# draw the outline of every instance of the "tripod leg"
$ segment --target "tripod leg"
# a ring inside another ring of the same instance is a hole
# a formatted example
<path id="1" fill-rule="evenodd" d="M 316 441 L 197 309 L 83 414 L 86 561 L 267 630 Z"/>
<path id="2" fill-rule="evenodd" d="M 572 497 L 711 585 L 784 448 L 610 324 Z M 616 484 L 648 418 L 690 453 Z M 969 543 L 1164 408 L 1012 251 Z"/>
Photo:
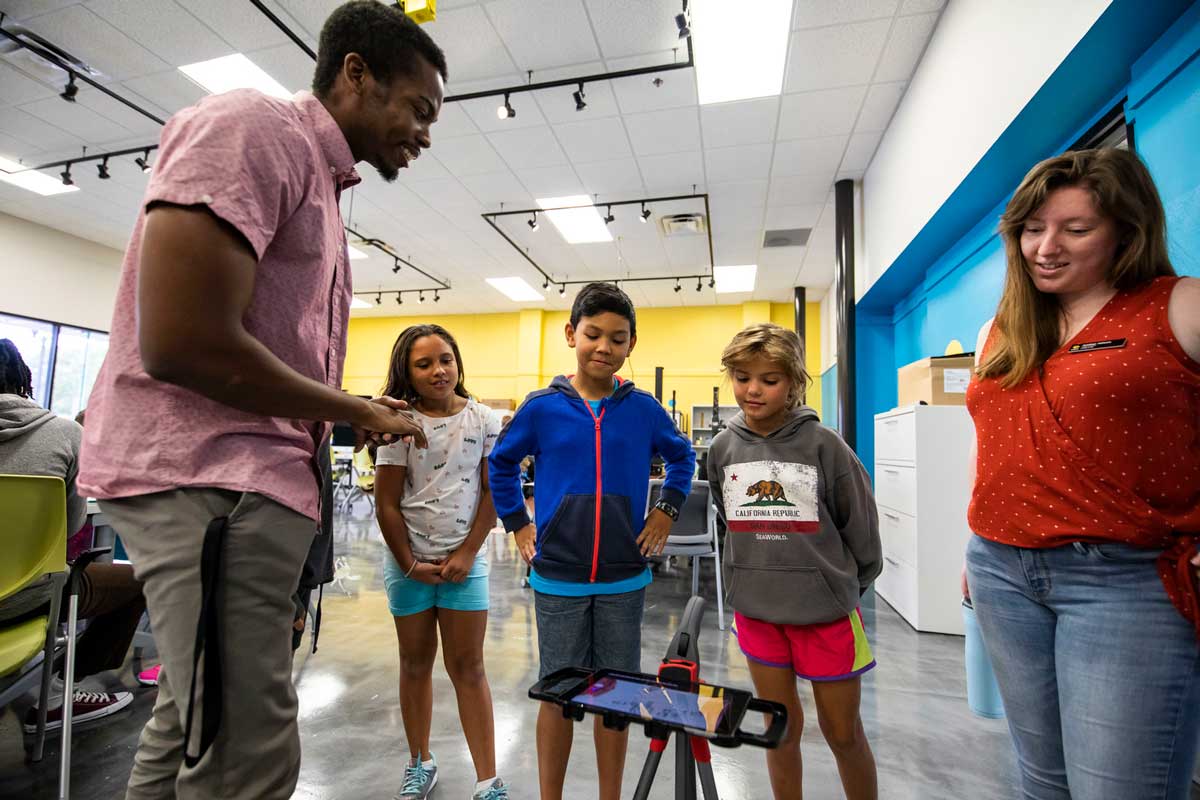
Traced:
<path id="1" fill-rule="evenodd" d="M 634 800 L 648 800 L 650 789 L 652 785 L 664 751 L 668 743 L 666 739 L 652 739 L 650 745 L 650 751 L 647 756 L 634 796 Z"/>
<path id="2" fill-rule="evenodd" d="M 690 741 L 691 737 L 681 732 L 676 732 L 676 757 L 675 796 L 676 800 L 697 800 L 696 785 L 696 768 Z"/>
<path id="3" fill-rule="evenodd" d="M 700 782 L 703 793 L 704 800 L 718 800 L 718 796 L 711 761 L 711 754 L 708 742 L 702 739 L 692 738 L 693 755 L 695 759 Z"/>

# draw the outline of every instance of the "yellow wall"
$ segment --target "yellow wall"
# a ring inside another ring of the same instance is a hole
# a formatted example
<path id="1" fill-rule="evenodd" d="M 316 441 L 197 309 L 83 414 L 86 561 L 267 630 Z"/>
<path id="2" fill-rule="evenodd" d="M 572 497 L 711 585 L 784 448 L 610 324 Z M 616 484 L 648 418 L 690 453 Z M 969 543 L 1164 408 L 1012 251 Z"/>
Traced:
<path id="1" fill-rule="evenodd" d="M 453 334 L 460 345 L 468 389 L 479 398 L 509 398 L 518 403 L 528 392 L 547 385 L 555 375 L 575 372 L 575 353 L 565 343 L 564 328 L 570 317 L 567 311 L 526 310 L 501 314 L 355 318 L 350 321 L 344 388 L 356 394 L 376 394 L 383 385 L 393 342 L 405 326 L 418 323 L 439 323 Z M 735 333 L 750 323 L 770 321 L 791 329 L 794 321 L 791 303 L 750 302 L 739 305 L 674 308 L 646 308 L 638 310 L 638 343 L 620 374 L 652 393 L 655 367 L 664 366 L 664 405 L 675 390 L 679 410 L 690 420 L 691 405 L 712 405 L 712 386 L 719 386 L 721 404 L 733 405 L 732 390 L 720 370 L 720 353 Z M 819 303 L 806 304 L 806 366 L 811 375 L 819 374 L 820 342 Z M 820 409 L 819 381 L 809 388 L 807 404 Z"/>

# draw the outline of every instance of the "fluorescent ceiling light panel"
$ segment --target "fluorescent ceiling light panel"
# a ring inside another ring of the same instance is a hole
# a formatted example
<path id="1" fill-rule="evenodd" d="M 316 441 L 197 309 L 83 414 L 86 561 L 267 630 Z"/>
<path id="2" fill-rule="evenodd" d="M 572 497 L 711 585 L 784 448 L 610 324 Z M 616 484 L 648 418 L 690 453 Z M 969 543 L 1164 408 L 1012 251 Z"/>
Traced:
<path id="1" fill-rule="evenodd" d="M 752 292 L 754 289 L 757 267 L 756 265 L 738 265 L 736 266 L 718 266 L 714 268 L 715 288 L 716 293 Z"/>
<path id="2" fill-rule="evenodd" d="M 78 191 L 79 187 L 74 185 L 68 186 L 63 184 L 61 180 L 34 170 L 29 170 L 27 166 L 0 156 L 0 181 L 46 196 Z"/>
<path id="3" fill-rule="evenodd" d="M 348 245 L 349 257 L 352 260 L 368 259 L 369 255 L 363 251 L 351 245 Z"/>
<path id="4" fill-rule="evenodd" d="M 694 41 L 699 103 L 707 104 L 749 99 L 780 94 L 783 81 L 792 11 L 792 0 L 757 0 L 752 4 L 732 4 L 725 0 L 694 0 L 691 4 L 691 28 Z"/>
<path id="5" fill-rule="evenodd" d="M 551 198 L 538 198 L 538 204 L 542 209 L 568 207 L 562 210 L 548 211 L 544 212 L 567 242 L 571 244 L 609 242 L 613 240 L 612 234 L 588 196 L 581 195 Z"/>
<path id="6" fill-rule="evenodd" d="M 517 302 L 538 301 L 545 300 L 544 296 L 526 282 L 522 277 L 515 277 L 491 278 L 486 278 L 487 283 L 502 293 L 510 299 Z"/>
<path id="7" fill-rule="evenodd" d="M 290 99 L 293 94 L 280 84 L 243 54 L 237 53 L 231 55 L 179 67 L 180 71 L 194 82 L 214 95 L 241 88 L 250 88 L 258 90 L 265 94 L 283 99 Z"/>
<path id="8" fill-rule="evenodd" d="M 358 297 L 354 297 L 350 306 L 351 309 L 360 309 L 371 308 L 374 304 L 368 302 Z"/>

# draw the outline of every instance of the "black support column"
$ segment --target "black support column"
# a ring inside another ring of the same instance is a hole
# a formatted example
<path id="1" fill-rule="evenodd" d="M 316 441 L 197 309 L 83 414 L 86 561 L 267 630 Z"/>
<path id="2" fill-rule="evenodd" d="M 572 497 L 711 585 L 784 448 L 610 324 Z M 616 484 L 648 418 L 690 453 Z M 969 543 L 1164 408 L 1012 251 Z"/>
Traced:
<path id="1" fill-rule="evenodd" d="M 835 183 L 835 249 L 836 271 L 835 277 L 837 320 L 837 349 L 838 421 L 842 437 L 852 449 L 856 447 L 855 338 L 855 270 L 854 185 L 852 180 L 844 179 Z"/>
<path id="2" fill-rule="evenodd" d="M 804 348 L 805 359 L 807 363 L 808 349 L 806 338 L 806 288 L 798 285 L 794 290 L 794 329 Z M 802 402 L 806 402 L 806 390 L 802 397 Z M 815 379 L 819 379 L 819 376 L 811 376 Z"/>

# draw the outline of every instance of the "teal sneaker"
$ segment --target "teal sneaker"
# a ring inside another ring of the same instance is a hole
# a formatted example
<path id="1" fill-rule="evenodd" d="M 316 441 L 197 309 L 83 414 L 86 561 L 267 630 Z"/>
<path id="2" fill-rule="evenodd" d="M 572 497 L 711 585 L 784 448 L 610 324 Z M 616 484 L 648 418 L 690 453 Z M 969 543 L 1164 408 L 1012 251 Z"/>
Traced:
<path id="1" fill-rule="evenodd" d="M 411 761 L 406 765 L 402 787 L 393 800 L 426 800 L 430 795 L 437 782 L 437 770 L 436 757 L 431 754 L 432 765 L 428 767 L 423 766 L 419 760 Z"/>
<path id="2" fill-rule="evenodd" d="M 496 779 L 488 788 L 475 792 L 472 797 L 472 800 L 509 800 L 508 788 L 500 779 Z"/>

